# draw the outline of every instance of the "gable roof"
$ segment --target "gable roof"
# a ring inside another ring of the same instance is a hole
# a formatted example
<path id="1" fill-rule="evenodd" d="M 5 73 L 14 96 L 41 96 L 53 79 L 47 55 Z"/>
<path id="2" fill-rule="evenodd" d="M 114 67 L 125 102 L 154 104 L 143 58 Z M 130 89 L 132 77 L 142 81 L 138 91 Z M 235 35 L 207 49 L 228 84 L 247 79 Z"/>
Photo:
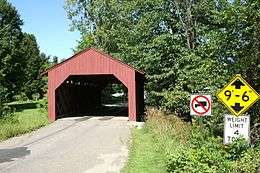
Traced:
<path id="1" fill-rule="evenodd" d="M 101 54 L 107 58 L 108 58 L 114 61 L 119 63 L 124 66 L 133 70 L 143 75 L 145 74 L 145 72 L 137 69 L 129 65 L 118 59 L 112 57 L 112 56 L 101 51 L 96 49 L 97 48 L 91 47 L 89 48 L 87 48 L 75 54 L 69 58 L 61 62 L 50 67 L 44 72 L 42 73 L 43 75 L 48 74 L 49 71 L 51 71 L 56 68 L 60 66 L 73 59 L 78 57 L 78 56 L 83 54 L 89 51 L 90 50 L 97 52 L 97 53 Z"/>

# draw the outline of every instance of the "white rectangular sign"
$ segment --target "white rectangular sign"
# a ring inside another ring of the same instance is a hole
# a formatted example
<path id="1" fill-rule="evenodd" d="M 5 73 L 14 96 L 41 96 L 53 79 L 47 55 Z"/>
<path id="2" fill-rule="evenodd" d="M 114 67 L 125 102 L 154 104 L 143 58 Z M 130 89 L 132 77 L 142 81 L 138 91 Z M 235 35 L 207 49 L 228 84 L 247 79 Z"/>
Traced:
<path id="1" fill-rule="evenodd" d="M 236 117 L 232 115 L 225 115 L 224 126 L 224 144 L 228 144 L 233 142 L 236 138 L 240 137 L 240 136 L 244 138 L 248 141 L 250 141 L 250 135 L 249 137 L 250 127 L 250 116 L 242 116 Z"/>
<path id="2" fill-rule="evenodd" d="M 190 100 L 190 115 L 194 115 L 204 117 L 202 116 L 207 116 L 211 115 L 212 102 L 211 95 L 205 95 L 201 94 L 203 95 L 191 95 Z"/>

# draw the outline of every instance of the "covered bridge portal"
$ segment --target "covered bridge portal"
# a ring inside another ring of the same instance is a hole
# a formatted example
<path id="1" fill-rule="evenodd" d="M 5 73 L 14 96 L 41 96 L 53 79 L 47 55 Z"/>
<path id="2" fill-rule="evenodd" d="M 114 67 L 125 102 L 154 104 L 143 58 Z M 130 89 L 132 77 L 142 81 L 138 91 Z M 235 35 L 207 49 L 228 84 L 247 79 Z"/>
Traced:
<path id="1" fill-rule="evenodd" d="M 101 92 L 108 84 L 115 83 L 121 83 L 127 88 L 128 100 L 128 117 L 130 121 L 139 121 L 144 112 L 144 73 L 108 55 L 93 48 L 89 48 L 54 66 L 48 69 L 45 73 L 48 74 L 48 115 L 51 122 L 55 121 L 59 116 L 71 114 L 75 116 L 80 115 L 88 115 L 91 113 L 95 117 L 95 108 L 98 108 L 101 104 Z"/>

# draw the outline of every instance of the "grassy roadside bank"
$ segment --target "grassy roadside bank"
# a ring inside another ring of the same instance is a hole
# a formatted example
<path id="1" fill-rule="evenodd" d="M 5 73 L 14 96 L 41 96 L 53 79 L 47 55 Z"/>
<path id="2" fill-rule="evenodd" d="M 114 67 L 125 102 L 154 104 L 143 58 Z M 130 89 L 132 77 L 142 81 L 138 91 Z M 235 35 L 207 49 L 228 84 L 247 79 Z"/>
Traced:
<path id="1" fill-rule="evenodd" d="M 129 158 L 125 168 L 121 171 L 124 173 L 160 173 L 175 172 L 222 173 L 230 172 L 231 173 L 247 173 L 260 172 L 260 145 L 258 144 L 250 145 L 241 139 L 238 140 L 231 145 L 223 145 L 223 137 L 213 134 L 209 127 L 199 123 L 194 122 L 193 125 L 187 123 L 172 115 L 167 115 L 157 110 L 148 110 L 148 119 L 143 129 L 132 129 L 132 142 L 130 147 Z"/>
<path id="2" fill-rule="evenodd" d="M 0 118 L 0 141 L 2 141 L 12 137 L 27 133 L 37 129 L 48 124 L 47 111 L 44 105 L 45 104 L 43 100 L 38 101 L 18 102 L 9 103 L 8 106 L 12 107 L 15 110 L 13 114 Z"/>
<path id="3" fill-rule="evenodd" d="M 128 161 L 127 165 L 122 172 L 127 173 L 132 173 L 136 172 L 141 173 L 167 173 L 166 168 L 164 164 L 165 159 L 163 156 L 162 150 L 158 149 L 158 141 L 156 141 L 150 133 L 147 133 L 141 129 L 133 129 L 132 134 L 132 144 L 130 148 L 129 158 Z"/>
<path id="4" fill-rule="evenodd" d="M 166 117 L 163 113 L 157 110 L 148 110 L 148 118 L 143 129 L 132 129 L 132 142 L 130 148 L 129 158 L 127 164 L 122 172 L 127 173 L 136 173 L 134 172 L 143 173 L 167 173 L 167 168 L 166 164 L 167 160 L 167 153 L 172 153 L 187 142 L 190 135 L 191 129 L 190 124 L 184 122 L 177 118 L 173 116 Z"/>

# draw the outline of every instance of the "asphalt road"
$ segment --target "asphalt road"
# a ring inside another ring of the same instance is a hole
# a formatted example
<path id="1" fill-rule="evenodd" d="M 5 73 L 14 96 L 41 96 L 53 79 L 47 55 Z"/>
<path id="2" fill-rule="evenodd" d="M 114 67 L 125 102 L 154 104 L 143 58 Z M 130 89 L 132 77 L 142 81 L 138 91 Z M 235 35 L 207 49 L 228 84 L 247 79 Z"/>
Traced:
<path id="1" fill-rule="evenodd" d="M 11 139 L 0 143 L 0 172 L 3 173 L 101 173 L 105 172 L 107 173 L 120 172 L 127 158 L 128 151 L 127 147 L 130 134 L 129 126 L 127 124 L 127 117 L 77 117 L 73 118 L 69 118 L 61 119 L 51 124 L 32 133 Z"/>

